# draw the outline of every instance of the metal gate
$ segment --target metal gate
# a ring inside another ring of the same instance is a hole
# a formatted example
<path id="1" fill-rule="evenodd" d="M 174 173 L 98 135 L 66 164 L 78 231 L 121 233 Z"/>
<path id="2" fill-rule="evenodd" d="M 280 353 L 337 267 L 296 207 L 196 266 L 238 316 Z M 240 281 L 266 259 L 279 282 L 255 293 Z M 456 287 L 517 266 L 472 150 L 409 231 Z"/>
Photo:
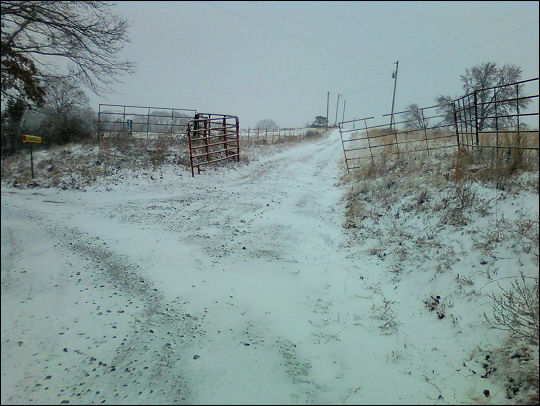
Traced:
<path id="1" fill-rule="evenodd" d="M 504 150 L 539 151 L 538 135 L 539 131 L 539 95 L 538 90 L 539 78 L 534 78 L 517 82 L 476 90 L 454 101 L 454 112 L 457 141 L 460 148 L 469 149 L 490 149 L 498 152 Z"/>
<path id="2" fill-rule="evenodd" d="M 237 116 L 219 114 L 201 113 L 197 113 L 193 119 L 188 122 L 187 129 L 188 141 L 190 153 L 190 159 L 192 176 L 194 177 L 194 167 L 200 173 L 200 167 L 209 164 L 221 161 L 233 159 L 238 163 L 240 158 L 239 133 L 239 120 Z"/>
<path id="3" fill-rule="evenodd" d="M 539 96 L 538 89 L 539 77 L 522 81 L 476 90 L 450 103 L 394 113 L 397 119 L 388 126 L 389 114 L 381 115 L 374 124 L 375 116 L 340 122 L 339 127 L 347 171 L 364 168 L 362 161 L 370 160 L 373 165 L 375 160 L 384 158 L 386 154 L 405 154 L 445 148 L 460 150 L 494 150 L 497 156 L 502 152 L 520 151 L 521 154 L 539 154 Z"/>
<path id="4" fill-rule="evenodd" d="M 99 104 L 99 108 L 97 125 L 98 135 L 98 142 L 101 138 L 110 137 L 115 137 L 127 135 L 139 138 L 154 139 L 160 136 L 166 135 L 171 136 L 185 136 L 187 123 L 194 117 L 196 110 L 192 109 L 170 108 L 105 104 Z"/>
<path id="5" fill-rule="evenodd" d="M 340 122 L 339 127 L 343 149 L 346 168 L 348 172 L 354 169 L 359 169 L 363 167 L 363 161 L 370 160 L 372 164 L 381 159 L 387 154 L 412 154 L 425 151 L 429 154 L 433 150 L 452 148 L 457 148 L 456 135 L 453 129 L 454 124 L 444 121 L 445 115 L 438 110 L 446 106 L 437 105 L 418 109 L 412 117 L 407 110 L 392 114 L 386 114 L 379 117 L 370 117 Z M 395 117 L 391 127 L 388 124 L 389 115 Z"/>

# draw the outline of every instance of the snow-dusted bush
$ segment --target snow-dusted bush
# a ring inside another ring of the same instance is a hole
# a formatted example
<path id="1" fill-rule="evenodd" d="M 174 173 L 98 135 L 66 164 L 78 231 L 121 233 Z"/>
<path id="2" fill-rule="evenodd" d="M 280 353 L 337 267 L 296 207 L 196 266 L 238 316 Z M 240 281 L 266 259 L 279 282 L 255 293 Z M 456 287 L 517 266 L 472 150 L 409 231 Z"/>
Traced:
<path id="1" fill-rule="evenodd" d="M 508 331 L 512 339 L 518 341 L 522 341 L 528 344 L 539 346 L 539 278 L 527 278 L 521 272 L 520 276 L 513 281 L 510 288 L 501 288 L 501 292 L 499 296 L 491 292 L 489 295 L 493 301 L 493 312 L 492 316 L 485 316 L 490 325 L 495 328 Z"/>

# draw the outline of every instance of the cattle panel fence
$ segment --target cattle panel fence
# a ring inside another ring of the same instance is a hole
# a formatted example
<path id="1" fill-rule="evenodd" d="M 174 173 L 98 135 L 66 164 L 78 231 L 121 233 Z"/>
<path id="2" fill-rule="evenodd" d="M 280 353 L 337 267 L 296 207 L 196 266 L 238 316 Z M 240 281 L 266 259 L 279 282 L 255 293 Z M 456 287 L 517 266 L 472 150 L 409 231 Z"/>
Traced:
<path id="1" fill-rule="evenodd" d="M 538 103 L 538 78 L 477 90 L 454 101 L 456 137 L 460 147 L 469 150 L 489 149 L 494 150 L 497 154 L 503 150 L 538 151 L 538 118 L 539 114 Z"/>
<path id="2" fill-rule="evenodd" d="M 196 115 L 196 109 L 170 108 L 104 104 L 100 104 L 99 106 L 97 127 L 98 131 L 98 141 L 103 138 L 126 136 L 131 136 L 137 138 L 155 139 L 161 136 L 186 136 L 188 122 Z"/>
<path id="3" fill-rule="evenodd" d="M 450 103 L 421 108 L 413 108 L 393 114 L 386 114 L 377 118 L 373 116 L 347 121 L 339 122 L 339 128 L 347 171 L 362 168 L 365 161 L 372 164 L 389 154 L 412 154 L 418 152 L 428 152 L 439 149 L 468 150 L 492 149 L 496 156 L 505 151 L 509 154 L 514 151 L 538 155 L 539 149 L 538 131 L 539 104 L 538 78 L 527 80 L 476 90 Z"/>

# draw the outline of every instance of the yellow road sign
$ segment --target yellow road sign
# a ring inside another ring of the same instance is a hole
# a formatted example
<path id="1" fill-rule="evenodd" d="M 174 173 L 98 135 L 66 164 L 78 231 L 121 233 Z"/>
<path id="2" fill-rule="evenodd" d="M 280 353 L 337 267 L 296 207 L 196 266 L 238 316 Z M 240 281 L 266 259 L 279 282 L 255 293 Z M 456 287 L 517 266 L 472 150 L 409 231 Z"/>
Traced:
<path id="1" fill-rule="evenodd" d="M 22 135 L 22 138 L 23 142 L 28 143 L 42 143 L 42 138 L 37 136 L 27 135 Z"/>

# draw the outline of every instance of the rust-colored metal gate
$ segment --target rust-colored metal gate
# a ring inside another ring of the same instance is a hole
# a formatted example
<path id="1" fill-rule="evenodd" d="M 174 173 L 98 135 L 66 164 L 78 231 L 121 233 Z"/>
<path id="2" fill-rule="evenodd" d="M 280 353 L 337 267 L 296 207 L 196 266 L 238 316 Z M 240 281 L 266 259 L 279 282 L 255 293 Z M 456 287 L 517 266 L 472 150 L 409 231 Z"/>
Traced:
<path id="1" fill-rule="evenodd" d="M 190 153 L 190 159 L 192 176 L 194 176 L 194 167 L 200 173 L 200 167 L 209 164 L 221 161 L 233 159 L 238 163 L 240 158 L 239 133 L 239 120 L 237 116 L 219 114 L 201 113 L 197 113 L 193 119 L 189 121 L 187 128 L 188 141 Z"/>

